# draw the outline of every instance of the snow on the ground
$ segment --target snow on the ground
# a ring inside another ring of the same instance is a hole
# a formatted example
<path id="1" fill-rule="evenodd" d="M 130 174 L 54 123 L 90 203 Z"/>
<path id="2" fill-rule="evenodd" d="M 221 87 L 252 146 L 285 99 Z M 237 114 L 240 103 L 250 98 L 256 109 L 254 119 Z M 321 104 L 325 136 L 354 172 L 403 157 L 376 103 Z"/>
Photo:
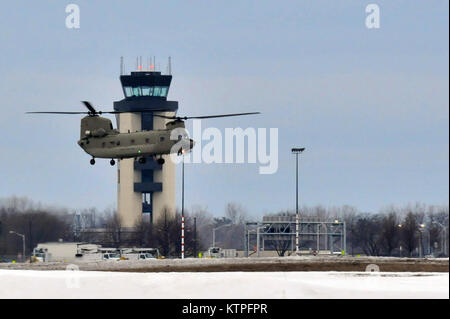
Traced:
<path id="1" fill-rule="evenodd" d="M 376 273 L 354 272 L 255 272 L 163 273 L 134 273 L 83 271 L 45 271 L 23 270 L 0 270 L 0 298 L 113 298 L 190 299 L 203 298 L 208 299 L 223 298 L 227 299 L 264 298 L 404 298 L 449 298 L 449 273 Z"/>

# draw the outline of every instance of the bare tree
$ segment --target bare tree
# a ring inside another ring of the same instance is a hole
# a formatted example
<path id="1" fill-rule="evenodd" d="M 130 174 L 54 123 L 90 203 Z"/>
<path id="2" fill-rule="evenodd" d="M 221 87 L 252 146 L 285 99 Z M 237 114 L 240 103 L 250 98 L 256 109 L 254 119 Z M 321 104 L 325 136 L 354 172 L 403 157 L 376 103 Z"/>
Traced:
<path id="1" fill-rule="evenodd" d="M 111 241 L 115 247 L 121 247 L 123 239 L 122 237 L 123 233 L 123 225 L 120 216 L 116 213 L 112 213 L 106 223 L 106 230 L 110 237 Z"/>
<path id="2" fill-rule="evenodd" d="M 382 247 L 380 231 L 380 218 L 378 215 L 370 216 L 366 215 L 358 219 L 356 226 L 356 235 L 360 240 L 362 248 L 365 254 L 373 256 L 379 256 L 381 253 L 381 247 Z"/>
<path id="3" fill-rule="evenodd" d="M 390 256 L 393 250 L 398 246 L 400 238 L 399 237 L 398 217 L 395 211 L 391 210 L 387 215 L 383 215 L 381 219 L 382 239 L 384 245 L 383 245 L 386 255 Z"/>
<path id="4" fill-rule="evenodd" d="M 205 249 L 211 245 L 212 239 L 212 231 L 214 227 L 214 221 L 213 217 L 211 213 L 207 211 L 207 209 L 199 206 L 195 206 L 191 209 L 191 213 L 190 215 L 192 219 L 196 217 L 197 239 L 197 251 L 201 251 L 201 249 Z"/>
<path id="5" fill-rule="evenodd" d="M 242 224 L 248 219 L 247 214 L 244 208 L 240 205 L 236 203 L 228 203 L 227 206 L 225 216 L 227 219 L 231 220 L 231 223 L 236 225 L 241 224 Z"/>
<path id="6" fill-rule="evenodd" d="M 177 251 L 177 240 L 174 238 L 181 238 L 181 227 L 179 227 L 177 231 L 177 225 L 176 218 L 173 218 L 171 212 L 166 208 L 163 209 L 162 215 L 157 221 L 154 225 L 154 232 L 155 240 L 161 253 L 165 256 L 175 255 Z"/>
<path id="7" fill-rule="evenodd" d="M 405 248 L 409 256 L 411 257 L 414 250 L 416 246 L 417 231 L 418 227 L 417 215 L 409 210 L 402 224 L 401 230 L 402 240 L 405 246 Z"/>

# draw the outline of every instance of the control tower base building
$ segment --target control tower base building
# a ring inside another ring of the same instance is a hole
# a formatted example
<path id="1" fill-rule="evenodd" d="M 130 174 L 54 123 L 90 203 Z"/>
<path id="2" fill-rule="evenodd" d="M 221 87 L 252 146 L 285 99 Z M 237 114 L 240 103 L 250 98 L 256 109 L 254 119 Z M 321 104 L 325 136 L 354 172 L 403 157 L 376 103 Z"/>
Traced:
<path id="1" fill-rule="evenodd" d="M 164 155 L 165 163 L 161 165 L 151 157 L 146 157 L 145 164 L 133 159 L 118 160 L 118 214 L 122 226 L 128 228 L 134 227 L 142 220 L 143 214 L 150 214 L 150 221 L 155 222 L 165 213 L 175 216 L 176 201 L 175 194 L 175 165 L 170 159 L 170 155 Z M 178 102 L 166 100 L 173 75 L 164 75 L 156 71 L 137 71 L 127 75 L 121 75 L 120 79 L 125 99 L 114 102 L 114 110 L 124 112 L 136 112 L 145 110 L 145 113 L 123 113 L 116 115 L 118 130 L 123 133 L 145 130 L 165 129 L 165 125 L 168 120 L 160 117 L 153 117 L 154 113 L 170 116 L 175 115 L 178 108 Z"/>

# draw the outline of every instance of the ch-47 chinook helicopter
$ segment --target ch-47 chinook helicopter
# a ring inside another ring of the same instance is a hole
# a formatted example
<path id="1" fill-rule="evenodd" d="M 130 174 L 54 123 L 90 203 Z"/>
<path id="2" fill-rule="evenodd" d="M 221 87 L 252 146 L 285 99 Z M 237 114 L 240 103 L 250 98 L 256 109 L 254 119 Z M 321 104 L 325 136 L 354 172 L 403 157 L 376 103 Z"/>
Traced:
<path id="1" fill-rule="evenodd" d="M 110 164 L 115 166 L 115 159 L 136 158 L 141 164 L 146 162 L 145 156 L 160 156 L 157 160 L 158 164 L 164 164 L 164 160 L 161 155 L 175 153 L 180 154 L 193 148 L 195 142 L 181 133 L 185 130 L 184 120 L 191 119 L 199 119 L 214 118 L 238 116 L 256 114 L 260 114 L 260 112 L 254 112 L 188 117 L 170 116 L 155 114 L 152 115 L 154 116 L 172 120 L 167 122 L 165 129 L 121 133 L 113 127 L 111 120 L 101 116 L 103 114 L 140 113 L 147 111 L 131 112 L 110 111 L 106 112 L 98 111 L 88 101 L 82 101 L 88 110 L 87 112 L 26 112 L 29 114 L 86 114 L 88 115 L 81 119 L 80 130 L 80 139 L 77 144 L 87 153 L 93 157 L 90 161 L 91 166 L 95 164 L 95 158 L 104 158 L 111 159 Z M 156 112 L 159 110 L 151 110 L 150 112 Z M 174 131 L 177 135 L 173 136 Z"/>

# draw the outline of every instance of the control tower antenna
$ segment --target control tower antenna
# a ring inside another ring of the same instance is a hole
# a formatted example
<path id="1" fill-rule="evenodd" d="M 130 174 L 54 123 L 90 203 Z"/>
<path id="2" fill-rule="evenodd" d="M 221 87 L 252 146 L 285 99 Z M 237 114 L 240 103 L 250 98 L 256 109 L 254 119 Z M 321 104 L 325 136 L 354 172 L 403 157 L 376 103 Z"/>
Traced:
<path id="1" fill-rule="evenodd" d="M 138 70 L 139 60 L 138 56 L 137 58 L 136 56 L 136 70 Z"/>
<path id="2" fill-rule="evenodd" d="M 120 75 L 124 75 L 124 63 L 123 56 L 121 56 L 120 59 Z"/>
<path id="3" fill-rule="evenodd" d="M 171 75 L 172 71 L 171 68 L 172 70 L 171 65 L 171 58 L 169 55 L 168 60 L 168 75 Z"/>

